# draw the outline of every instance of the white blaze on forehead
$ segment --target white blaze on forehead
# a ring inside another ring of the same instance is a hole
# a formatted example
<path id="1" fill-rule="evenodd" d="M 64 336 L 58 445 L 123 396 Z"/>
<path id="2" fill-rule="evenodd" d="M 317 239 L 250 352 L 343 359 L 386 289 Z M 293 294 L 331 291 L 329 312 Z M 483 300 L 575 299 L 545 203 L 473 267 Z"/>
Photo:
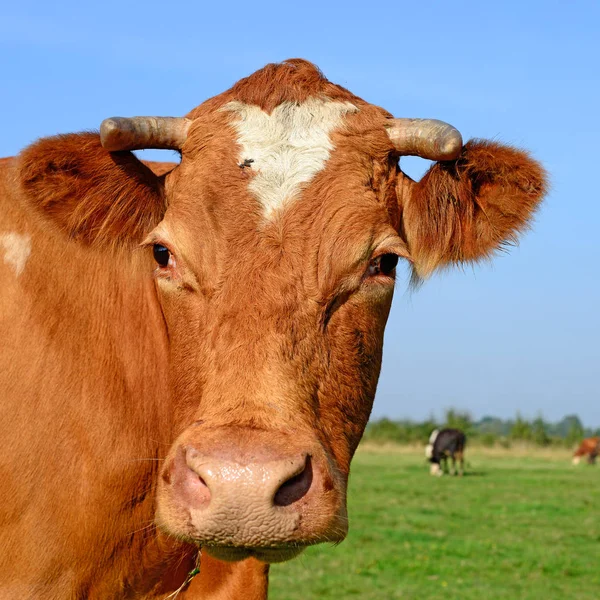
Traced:
<path id="1" fill-rule="evenodd" d="M 28 234 L 22 234 L 11 232 L 6 233 L 0 233 L 0 250 L 3 254 L 4 263 L 14 269 L 17 278 L 23 271 L 31 252 L 31 236 Z"/>
<path id="2" fill-rule="evenodd" d="M 429 444 L 432 445 L 434 444 L 439 434 L 439 430 L 438 429 L 434 429 L 430 435 L 429 440 Z"/>
<path id="3" fill-rule="evenodd" d="M 425 455 L 427 459 L 430 459 L 433 455 L 433 451 L 435 442 L 439 434 L 439 430 L 435 428 L 430 435 L 428 443 L 425 450 Z"/>
<path id="4" fill-rule="evenodd" d="M 280 209 L 295 199 L 302 185 L 310 181 L 323 167 L 334 147 L 330 139 L 330 133 L 343 122 L 343 117 L 349 113 L 358 112 L 358 108 L 349 102 L 341 102 L 318 98 L 310 98 L 301 104 L 286 101 L 279 105 L 269 114 L 256 105 L 249 105 L 233 100 L 221 109 L 237 114 L 238 118 L 233 124 L 238 134 L 238 141 L 242 148 L 238 163 L 253 161 L 248 164 L 255 174 L 249 185 L 250 190 L 263 206 L 265 217 L 270 218 Z"/>

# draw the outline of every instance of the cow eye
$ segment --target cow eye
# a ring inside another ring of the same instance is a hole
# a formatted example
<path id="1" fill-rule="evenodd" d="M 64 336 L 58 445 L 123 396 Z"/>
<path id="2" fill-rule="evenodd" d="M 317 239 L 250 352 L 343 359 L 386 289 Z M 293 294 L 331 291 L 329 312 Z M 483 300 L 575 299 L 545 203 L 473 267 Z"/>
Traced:
<path id="1" fill-rule="evenodd" d="M 398 262 L 398 255 L 389 253 L 391 254 L 384 254 L 377 257 L 370 262 L 368 274 L 371 276 L 383 275 L 387 277 L 392 277 Z"/>
<path id="2" fill-rule="evenodd" d="M 163 245 L 159 244 L 153 244 L 153 254 L 154 258 L 160 267 L 167 267 L 171 256 L 169 249 Z"/>

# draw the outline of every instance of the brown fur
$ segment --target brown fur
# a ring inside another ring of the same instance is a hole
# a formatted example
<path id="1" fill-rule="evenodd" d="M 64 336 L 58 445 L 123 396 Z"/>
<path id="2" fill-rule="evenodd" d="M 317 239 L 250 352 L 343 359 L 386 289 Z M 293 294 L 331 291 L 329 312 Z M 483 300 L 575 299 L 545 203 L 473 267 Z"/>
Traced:
<path id="1" fill-rule="evenodd" d="M 267 65 L 262 69 L 239 81 L 229 90 L 209 100 L 187 114 L 191 118 L 195 118 L 206 110 L 213 110 L 231 100 L 235 100 L 248 104 L 256 105 L 269 113 L 277 106 L 284 102 L 294 102 L 300 104 L 306 101 L 309 97 L 316 96 L 326 97 L 332 100 L 355 102 L 362 106 L 367 105 L 364 101 L 345 89 L 328 81 L 314 65 L 302 59 L 289 59 L 282 63 Z"/>
<path id="2" fill-rule="evenodd" d="M 544 170 L 523 151 L 488 141 L 470 141 L 463 149 L 461 157 L 457 161 L 435 163 L 421 181 L 412 186 L 412 192 L 404 207 L 403 226 L 417 273 L 425 277 L 438 267 L 454 263 L 474 261 L 489 257 L 504 246 L 516 243 L 517 237 L 530 221 L 546 189 Z"/>
<path id="3" fill-rule="evenodd" d="M 384 329 L 393 294 L 393 279 L 368 276 L 373 252 L 395 253 L 412 261 L 421 275 L 445 264 L 486 257 L 525 228 L 544 191 L 543 171 L 525 153 L 493 143 L 469 143 L 458 161 L 436 164 L 419 184 L 411 181 L 400 171 L 385 127 L 390 115 L 325 80 L 309 62 L 296 60 L 269 66 L 188 113 L 193 122 L 179 165 L 143 164 L 132 153 L 105 153 L 94 132 L 42 139 L 13 160 L 0 162 L 0 231 L 31 237 L 31 254 L 21 275 L 0 259 L 0 337 L 0 389 L 4 390 L 0 426 L 5 452 L 0 455 L 0 596 L 52 598 L 160 598 L 179 589 L 196 558 L 193 531 L 185 538 L 175 521 L 159 533 L 154 524 L 156 503 L 174 516 L 167 493 L 156 493 L 159 482 L 167 488 L 175 453 L 185 444 L 201 448 L 204 439 L 246 454 L 314 450 L 315 480 L 320 478 L 322 495 L 304 509 L 302 525 L 288 542 L 300 545 L 344 536 L 346 483 L 352 457 L 368 420 L 379 374 Z M 283 101 L 301 102 L 314 95 L 350 101 L 359 107 L 330 138 L 336 150 L 291 206 L 266 224 L 248 187 L 253 169 L 241 169 L 231 115 L 218 109 L 231 100 L 255 103 L 269 111 Z M 227 566 L 203 553 L 204 569 L 185 594 L 190 598 L 265 598 L 266 567 L 253 559 Z M 157 272 L 150 248 L 138 246 L 167 243 L 177 260 L 169 272 Z"/>
<path id="4" fill-rule="evenodd" d="M 600 452 L 600 437 L 596 436 L 596 437 L 585 438 L 574 453 L 574 458 L 588 457 L 587 458 L 589 464 L 594 464 L 597 457 Z"/>
<path id="5" fill-rule="evenodd" d="M 23 152 L 19 159 L 19 178 L 25 196 L 70 237 L 91 244 L 119 246 L 126 242 L 140 243 L 144 235 L 160 221 L 166 208 L 161 177 L 156 177 L 149 167 L 145 166 L 130 152 L 108 153 L 101 147 L 98 135 L 93 133 L 63 135 L 41 139 Z M 165 167 L 157 163 L 153 163 L 160 173 Z"/>
<path id="6" fill-rule="evenodd" d="M 269 566 L 252 559 L 237 563 L 226 563 L 214 559 L 203 553 L 200 566 L 200 573 L 194 577 L 185 594 L 180 595 L 181 600 L 192 600 L 196 598 L 204 600 L 230 600 L 239 598 L 245 600 L 266 600 L 267 596 L 268 576 Z"/>

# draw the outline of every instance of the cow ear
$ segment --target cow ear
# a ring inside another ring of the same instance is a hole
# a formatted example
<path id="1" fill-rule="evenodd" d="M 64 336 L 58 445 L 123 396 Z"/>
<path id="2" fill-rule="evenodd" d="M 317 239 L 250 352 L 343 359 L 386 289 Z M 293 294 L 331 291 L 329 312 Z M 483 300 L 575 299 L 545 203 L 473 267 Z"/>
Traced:
<path id="1" fill-rule="evenodd" d="M 25 149 L 20 155 L 18 167 L 21 188 L 27 198 L 43 215 L 71 237 L 89 245 L 108 245 L 126 242 L 139 243 L 160 221 L 166 209 L 164 191 L 164 164 L 158 163 L 154 170 L 142 163 L 130 152 L 110 153 L 101 147 L 99 135 L 92 133 L 62 135 L 42 139 Z"/>
<path id="2" fill-rule="evenodd" d="M 516 242 L 519 234 L 527 228 L 547 188 L 545 170 L 525 152 L 514 148 L 487 141 L 470 141 L 463 148 L 458 160 L 435 163 L 419 182 L 413 182 L 401 173 L 398 180 L 398 196 L 402 214 L 401 231 L 406 240 L 416 275 L 425 278 L 436 269 L 453 264 L 475 261 L 492 256 L 496 251 Z"/>

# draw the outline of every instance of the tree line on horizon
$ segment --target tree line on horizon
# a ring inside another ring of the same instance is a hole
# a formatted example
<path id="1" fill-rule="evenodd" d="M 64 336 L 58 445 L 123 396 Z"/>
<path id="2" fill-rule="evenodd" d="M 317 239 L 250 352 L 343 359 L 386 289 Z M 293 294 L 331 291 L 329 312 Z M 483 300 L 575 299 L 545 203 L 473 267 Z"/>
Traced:
<path id="1" fill-rule="evenodd" d="M 479 420 L 474 420 L 468 412 L 452 408 L 447 410 L 441 420 L 431 417 L 423 421 L 416 421 L 408 419 L 394 420 L 385 417 L 370 421 L 365 431 L 363 440 L 380 443 L 426 444 L 432 431 L 447 427 L 460 429 L 465 432 L 468 442 L 490 447 L 498 446 L 508 448 L 513 443 L 530 444 L 542 447 L 552 446 L 571 447 L 576 446 L 582 439 L 600 434 L 600 429 L 585 428 L 577 415 L 568 415 L 556 423 L 546 421 L 541 415 L 529 421 L 518 413 L 514 419 L 503 419 L 491 416 L 486 416 Z"/>

